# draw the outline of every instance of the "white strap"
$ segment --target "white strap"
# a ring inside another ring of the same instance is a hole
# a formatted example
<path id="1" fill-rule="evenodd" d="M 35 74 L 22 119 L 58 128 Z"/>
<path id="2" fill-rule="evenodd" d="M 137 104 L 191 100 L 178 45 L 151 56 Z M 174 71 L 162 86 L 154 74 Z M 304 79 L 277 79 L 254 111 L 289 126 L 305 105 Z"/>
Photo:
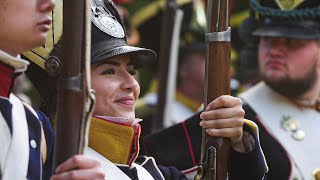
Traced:
<path id="1" fill-rule="evenodd" d="M 138 178 L 142 180 L 154 180 L 154 179 L 150 173 L 143 167 L 140 165 L 133 163 L 133 168 L 134 166 L 137 170 Z"/>
<path id="2" fill-rule="evenodd" d="M 0 148 L 0 173 L 1 175 L 3 171 L 4 173 L 4 169 L 7 155 L 9 147 L 10 147 L 11 139 L 11 135 L 10 130 L 8 126 L 6 121 L 0 111 Z M 0 178 L 1 180 L 1 176 L 0 174 Z"/>
<path id="3" fill-rule="evenodd" d="M 101 167 L 105 174 L 105 179 L 110 180 L 130 180 L 130 178 L 121 170 L 114 164 L 109 160 L 97 152 L 92 149 L 88 147 L 85 150 L 85 154 L 89 156 L 97 159 L 100 161 Z"/>
<path id="4" fill-rule="evenodd" d="M 153 162 L 151 163 L 155 166 L 154 167 L 157 171 L 163 180 L 165 180 L 165 179 L 162 173 L 158 167 L 154 158 L 153 157 L 149 157 L 145 156 L 144 158 L 145 158 L 143 162 L 139 165 L 135 163 L 132 164 L 136 167 L 139 166 L 137 169 L 139 168 L 143 168 L 145 171 L 145 168 L 143 166 L 147 163 L 151 161 Z M 148 171 L 146 172 L 149 174 L 150 174 Z M 153 177 L 152 178 L 153 180 Z"/>
<path id="5" fill-rule="evenodd" d="M 11 142 L 7 156 L 6 163 L 4 169 L 2 173 L 2 180 L 21 179 L 26 179 L 27 175 L 28 166 L 29 158 L 29 138 L 27 121 L 23 104 L 21 102 L 16 96 L 10 95 L 10 101 L 13 105 L 12 112 L 12 123 L 13 129 Z"/>
<path id="6" fill-rule="evenodd" d="M 303 180 L 308 178 L 303 177 L 303 173 L 297 165 L 295 161 L 294 157 L 290 151 L 294 147 L 293 141 L 290 137 L 290 135 L 288 139 L 288 133 L 282 130 L 280 124 L 281 119 L 283 114 L 287 113 L 292 114 L 299 113 L 288 101 L 286 98 L 276 93 L 267 86 L 264 82 L 261 82 L 256 85 L 240 95 L 240 96 L 244 101 L 246 103 L 258 114 L 261 120 L 261 124 L 265 127 L 267 132 L 272 136 L 272 138 L 279 142 L 284 149 L 289 159 L 292 168 L 290 174 L 291 172 L 289 179 L 292 180 L 296 179 Z M 307 118 L 308 112 L 302 115 L 310 122 L 311 118 Z M 286 144 L 291 144 L 291 142 L 293 146 L 286 147 Z M 306 165 L 311 163 L 307 163 L 303 163 Z"/>

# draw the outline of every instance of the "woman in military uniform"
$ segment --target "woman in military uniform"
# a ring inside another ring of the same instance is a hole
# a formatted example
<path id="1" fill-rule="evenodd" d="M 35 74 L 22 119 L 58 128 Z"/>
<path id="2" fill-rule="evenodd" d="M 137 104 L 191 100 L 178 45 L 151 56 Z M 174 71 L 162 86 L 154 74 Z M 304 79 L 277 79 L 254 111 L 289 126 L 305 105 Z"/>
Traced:
<path id="1" fill-rule="evenodd" d="M 127 45 L 126 34 L 119 14 L 112 1 L 102 1 L 94 0 L 92 6 L 91 64 L 91 70 L 92 86 L 95 91 L 97 101 L 91 121 L 89 140 L 89 147 L 86 151 L 86 154 L 94 157 L 100 159 L 104 173 L 107 179 L 187 179 L 179 170 L 173 167 L 158 166 L 152 157 L 141 157 L 137 158 L 139 151 L 140 119 L 135 117 L 135 103 L 139 95 L 140 87 L 134 76 L 137 69 L 150 64 L 155 60 L 156 55 L 152 50 L 130 46 Z M 222 96 L 210 103 L 207 110 L 201 114 L 201 126 L 208 129 L 208 134 L 217 136 L 228 137 L 232 142 L 234 151 L 232 151 L 234 158 L 232 165 L 231 172 L 234 172 L 235 177 L 250 177 L 246 179 L 256 179 L 257 176 L 250 178 L 254 174 L 262 178 L 264 174 L 264 162 L 256 135 L 252 132 L 252 136 L 256 141 L 245 146 L 243 143 L 243 134 L 244 112 L 241 106 L 241 101 L 237 98 L 229 96 Z M 255 165 L 253 169 L 244 170 L 242 160 Z M 46 92 L 45 99 L 55 97 L 54 92 L 50 93 Z M 60 58 L 59 51 L 56 49 L 50 54 Z M 39 66 L 33 65 L 34 71 L 39 70 Z M 37 79 L 39 76 L 31 76 L 31 79 Z M 32 56 L 28 56 L 30 60 L 33 60 Z M 45 84 L 38 84 L 39 88 Z"/>

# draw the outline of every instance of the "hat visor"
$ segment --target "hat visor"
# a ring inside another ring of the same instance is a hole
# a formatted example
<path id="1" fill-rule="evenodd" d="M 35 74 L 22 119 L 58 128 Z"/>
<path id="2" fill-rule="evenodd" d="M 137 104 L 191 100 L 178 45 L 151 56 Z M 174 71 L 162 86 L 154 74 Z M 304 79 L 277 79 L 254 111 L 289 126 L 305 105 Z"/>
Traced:
<path id="1" fill-rule="evenodd" d="M 312 39 L 320 39 L 320 33 L 318 32 L 313 31 L 309 29 L 305 29 L 300 27 L 296 27 L 276 26 L 265 26 L 260 28 L 259 28 L 252 33 L 255 36 L 275 37 L 279 37 L 297 39 L 307 39 L 305 40 Z"/>
<path id="2" fill-rule="evenodd" d="M 99 63 L 107 60 L 114 57 L 122 55 L 129 54 L 133 62 L 133 64 L 137 69 L 143 67 L 152 65 L 155 61 L 157 56 L 155 52 L 149 49 L 137 47 L 129 46 L 121 46 L 105 51 L 104 51 L 97 56 L 93 57 L 92 56 L 91 63 Z"/>

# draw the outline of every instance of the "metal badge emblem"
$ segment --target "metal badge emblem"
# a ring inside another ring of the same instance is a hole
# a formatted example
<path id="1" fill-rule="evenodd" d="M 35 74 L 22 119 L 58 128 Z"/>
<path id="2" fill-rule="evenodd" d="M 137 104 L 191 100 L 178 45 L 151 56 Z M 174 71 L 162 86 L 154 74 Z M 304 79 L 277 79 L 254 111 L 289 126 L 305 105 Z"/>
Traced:
<path id="1" fill-rule="evenodd" d="M 306 0 L 275 0 L 277 4 L 280 8 L 282 10 L 292 10 L 294 9 L 303 2 Z"/>
<path id="2" fill-rule="evenodd" d="M 300 124 L 299 120 L 296 119 L 291 117 L 292 116 L 284 116 L 282 120 L 281 121 L 281 126 L 284 130 L 289 132 L 291 133 L 291 137 L 296 140 L 299 141 L 303 140 L 306 135 L 306 133 L 302 130 L 300 128 Z"/>
<path id="3" fill-rule="evenodd" d="M 108 13 L 103 10 L 99 7 L 92 7 L 92 22 L 102 31 L 106 33 L 111 36 L 118 38 L 122 38 L 125 37 L 125 33 L 123 28 L 121 24 L 113 17 Z"/>

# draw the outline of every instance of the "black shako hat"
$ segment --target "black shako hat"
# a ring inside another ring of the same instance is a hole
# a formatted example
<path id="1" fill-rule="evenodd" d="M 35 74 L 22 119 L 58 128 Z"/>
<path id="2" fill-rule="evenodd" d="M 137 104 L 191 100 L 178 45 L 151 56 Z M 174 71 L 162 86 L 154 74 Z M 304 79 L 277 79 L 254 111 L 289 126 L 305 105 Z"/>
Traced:
<path id="1" fill-rule="evenodd" d="M 127 44 L 126 37 L 126 32 L 118 11 L 114 3 L 110 0 L 93 0 L 91 8 L 92 12 L 92 16 L 91 20 L 92 22 L 91 49 L 91 63 L 99 63 L 107 60 L 113 57 L 126 54 L 129 54 L 133 62 L 134 68 L 140 68 L 147 65 L 151 65 L 155 61 L 156 57 L 156 53 L 149 49 L 142 48 L 130 46 Z"/>
<path id="2" fill-rule="evenodd" d="M 282 37 L 297 39 L 320 39 L 320 0 L 260 0 L 260 2 L 257 0 L 250 0 L 250 4 L 253 9 L 258 13 L 259 19 L 258 27 L 252 34 L 255 36 Z"/>

